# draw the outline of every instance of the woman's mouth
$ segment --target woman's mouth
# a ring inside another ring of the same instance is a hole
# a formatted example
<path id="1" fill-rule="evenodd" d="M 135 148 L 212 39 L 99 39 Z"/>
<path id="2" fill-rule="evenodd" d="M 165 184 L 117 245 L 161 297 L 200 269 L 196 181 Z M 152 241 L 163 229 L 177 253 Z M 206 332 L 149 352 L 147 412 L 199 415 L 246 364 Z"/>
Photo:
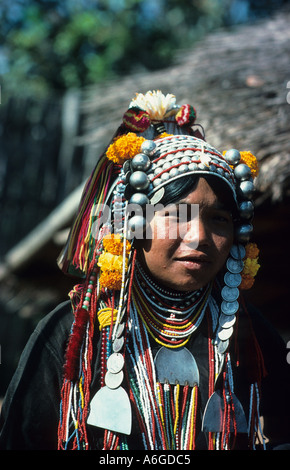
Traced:
<path id="1" fill-rule="evenodd" d="M 190 255 L 186 256 L 181 256 L 177 258 L 176 259 L 177 262 L 182 264 L 185 268 L 192 270 L 195 270 L 200 269 L 210 263 L 210 261 L 208 257 L 203 255 L 199 256 L 191 255 L 193 256 Z"/>

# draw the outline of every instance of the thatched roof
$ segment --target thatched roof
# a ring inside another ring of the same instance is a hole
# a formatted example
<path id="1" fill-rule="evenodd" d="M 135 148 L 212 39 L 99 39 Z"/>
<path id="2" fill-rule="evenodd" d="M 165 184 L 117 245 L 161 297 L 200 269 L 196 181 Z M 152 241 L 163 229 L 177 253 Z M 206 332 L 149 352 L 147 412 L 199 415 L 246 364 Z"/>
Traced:
<path id="1" fill-rule="evenodd" d="M 117 81 L 84 90 L 82 108 L 84 115 L 84 132 L 88 133 L 87 152 L 92 165 L 98 154 L 102 151 L 120 122 L 122 115 L 135 92 L 144 92 L 150 89 L 160 89 L 165 93 L 175 93 L 178 103 L 191 103 L 197 108 L 198 122 L 204 127 L 207 140 L 219 150 L 225 150 L 233 147 L 242 150 L 250 150 L 260 160 L 260 175 L 257 181 L 258 194 L 263 193 L 257 200 L 258 205 L 267 200 L 280 201 L 289 195 L 290 185 L 290 143 L 289 138 L 290 102 L 290 79 L 289 70 L 290 48 L 290 12 L 286 11 L 266 20 L 255 23 L 213 33 L 188 50 L 179 52 L 176 63 L 167 69 L 149 73 L 141 72 Z M 287 92 L 289 96 L 287 103 Z"/>

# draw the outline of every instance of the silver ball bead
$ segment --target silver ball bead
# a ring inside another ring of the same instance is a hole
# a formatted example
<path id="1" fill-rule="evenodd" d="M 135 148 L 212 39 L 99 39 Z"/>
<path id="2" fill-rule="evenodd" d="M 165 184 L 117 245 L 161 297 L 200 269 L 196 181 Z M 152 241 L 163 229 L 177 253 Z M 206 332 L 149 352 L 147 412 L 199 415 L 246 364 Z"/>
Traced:
<path id="1" fill-rule="evenodd" d="M 130 177 L 129 182 L 132 187 L 138 191 L 142 191 L 147 189 L 149 185 L 149 179 L 145 172 L 139 171 L 135 171 L 137 172 L 132 173 Z"/>
<path id="2" fill-rule="evenodd" d="M 244 243 L 248 242 L 250 238 L 253 231 L 253 227 L 252 224 L 244 224 L 246 225 L 241 225 L 241 226 L 237 228 L 236 235 L 239 242 Z"/>
<path id="3" fill-rule="evenodd" d="M 128 229 L 130 232 L 130 237 L 143 238 L 143 235 L 147 225 L 146 219 L 143 216 L 139 215 L 134 215 L 128 222 Z"/>
<path id="4" fill-rule="evenodd" d="M 149 140 L 145 140 L 141 145 L 141 151 L 145 153 L 150 156 L 151 156 L 155 153 L 156 149 L 156 143 L 153 141 Z"/>
<path id="5" fill-rule="evenodd" d="M 177 168 L 172 168 L 169 172 L 170 177 L 177 177 L 175 176 L 179 175 L 179 169 Z"/>
<path id="6" fill-rule="evenodd" d="M 228 163 L 232 165 L 236 165 L 240 162 L 241 156 L 239 151 L 235 149 L 230 149 L 225 153 L 224 157 Z"/>
<path id="7" fill-rule="evenodd" d="M 129 200 L 129 204 L 134 204 L 138 205 L 142 207 L 146 206 L 145 205 L 150 203 L 149 199 L 145 194 L 141 193 L 134 193 Z"/>
<path id="8" fill-rule="evenodd" d="M 250 219 L 253 215 L 254 211 L 254 206 L 252 202 L 250 201 L 244 201 L 239 204 L 239 212 L 241 217 L 246 219 Z"/>
<path id="9" fill-rule="evenodd" d="M 245 164 L 240 164 L 234 169 L 234 173 L 237 179 L 242 180 L 242 181 L 245 180 L 249 179 L 251 176 L 251 169 Z"/>
<path id="10" fill-rule="evenodd" d="M 145 153 L 142 153 L 135 155 L 131 162 L 132 168 L 133 170 L 137 170 L 146 171 L 148 170 L 151 164 L 151 162 L 148 156 L 149 155 L 143 154 Z"/>
<path id="11" fill-rule="evenodd" d="M 242 181 L 240 184 L 240 189 L 244 197 L 249 198 L 251 198 L 254 192 L 254 185 L 252 181 Z"/>

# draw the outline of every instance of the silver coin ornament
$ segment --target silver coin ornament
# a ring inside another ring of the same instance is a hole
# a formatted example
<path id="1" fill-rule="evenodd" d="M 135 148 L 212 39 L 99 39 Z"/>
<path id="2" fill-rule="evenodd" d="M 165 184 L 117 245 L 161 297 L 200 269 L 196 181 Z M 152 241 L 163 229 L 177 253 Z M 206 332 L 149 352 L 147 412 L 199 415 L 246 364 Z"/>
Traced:
<path id="1" fill-rule="evenodd" d="M 238 273 L 233 273 L 228 271 L 227 273 L 226 271 L 224 278 L 225 284 L 229 287 L 238 287 L 240 284 L 242 279 L 240 274 Z"/>
<path id="2" fill-rule="evenodd" d="M 219 324 L 221 327 L 226 329 L 231 327 L 235 324 L 236 320 L 236 316 L 234 315 L 225 315 L 221 314 L 219 318 Z"/>
<path id="3" fill-rule="evenodd" d="M 114 353 L 110 355 L 107 362 L 107 368 L 110 373 L 115 374 L 119 373 L 123 368 L 124 366 L 124 358 L 122 354 L 120 353 Z"/>
<path id="4" fill-rule="evenodd" d="M 115 339 L 112 346 L 114 352 L 120 352 L 124 344 L 124 336 L 122 336 L 120 337 Z"/>
<path id="5" fill-rule="evenodd" d="M 231 316 L 235 314 L 238 310 L 239 308 L 239 302 L 236 300 L 231 302 L 223 300 L 221 306 L 221 310 L 224 315 L 228 315 Z"/>
<path id="6" fill-rule="evenodd" d="M 232 287 L 224 286 L 222 289 L 221 293 L 223 300 L 230 302 L 232 302 L 238 299 L 239 295 L 239 289 L 236 287 Z"/>
<path id="7" fill-rule="evenodd" d="M 112 373 L 108 371 L 107 372 L 105 376 L 105 383 L 107 387 L 111 389 L 115 389 L 119 387 L 121 385 L 124 378 L 124 374 L 123 370 L 122 370 L 117 373 Z"/>
<path id="8" fill-rule="evenodd" d="M 236 245 L 233 245 L 230 251 L 230 254 L 234 259 L 241 260 L 245 257 L 246 253 L 246 251 L 244 246 L 240 244 Z"/>
<path id="9" fill-rule="evenodd" d="M 233 327 L 229 327 L 231 328 L 225 328 L 221 329 L 218 333 L 218 336 L 221 341 L 225 341 L 229 339 L 232 335 L 233 331 Z"/>
<path id="10" fill-rule="evenodd" d="M 241 260 L 234 259 L 230 257 L 227 261 L 226 264 L 227 268 L 230 273 L 236 274 L 240 273 L 243 269 L 244 265 L 243 261 Z"/>

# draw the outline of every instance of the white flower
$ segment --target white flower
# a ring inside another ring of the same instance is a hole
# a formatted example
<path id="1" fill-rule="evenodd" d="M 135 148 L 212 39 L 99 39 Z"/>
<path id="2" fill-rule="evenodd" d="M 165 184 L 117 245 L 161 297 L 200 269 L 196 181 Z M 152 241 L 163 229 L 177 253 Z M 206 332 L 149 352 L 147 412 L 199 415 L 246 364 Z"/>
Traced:
<path id="1" fill-rule="evenodd" d="M 143 110 L 147 112 L 152 120 L 163 120 L 164 118 L 169 116 L 177 111 L 175 108 L 176 101 L 176 97 L 171 94 L 164 95 L 160 90 L 155 91 L 148 91 L 145 95 L 140 93 L 136 94 L 136 98 L 133 99 L 130 104 L 130 107 L 136 106 Z"/>

